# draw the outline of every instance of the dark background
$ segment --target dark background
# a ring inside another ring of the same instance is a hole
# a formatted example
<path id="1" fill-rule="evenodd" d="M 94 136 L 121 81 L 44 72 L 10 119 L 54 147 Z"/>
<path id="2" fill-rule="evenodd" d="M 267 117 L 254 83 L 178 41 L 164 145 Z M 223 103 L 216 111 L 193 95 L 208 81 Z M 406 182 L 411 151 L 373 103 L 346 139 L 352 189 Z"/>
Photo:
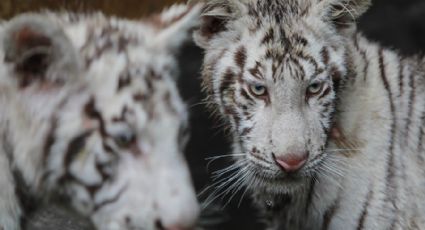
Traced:
<path id="1" fill-rule="evenodd" d="M 204 97 L 200 91 L 200 79 L 199 75 L 203 52 L 190 43 L 184 47 L 179 59 L 181 63 L 182 72 L 179 84 L 182 94 L 190 109 L 191 113 L 192 138 L 187 149 L 187 156 L 193 175 L 195 185 L 198 191 L 202 190 L 207 184 L 211 182 L 210 177 L 212 172 L 229 164 L 227 160 L 218 160 L 211 163 L 207 169 L 207 158 L 223 154 L 229 154 L 230 150 L 223 131 L 219 128 L 222 124 L 214 119 L 202 103 Z M 421 54 L 425 49 L 425 0 L 374 0 L 374 4 L 370 11 L 360 19 L 359 24 L 360 30 L 364 32 L 367 37 L 384 45 L 401 51 L 405 55 Z M 164 6 L 177 1 L 164 0 L 37 0 L 0 0 L 0 18 L 9 18 L 19 12 L 45 8 L 54 9 L 66 9 L 82 11 L 101 10 L 109 14 L 132 18 L 136 18 L 159 10 Z M 217 210 L 203 219 L 207 223 L 215 223 L 215 227 L 210 229 L 227 230 L 234 230 L 238 229 L 249 230 L 261 229 L 261 225 L 255 222 L 255 212 L 249 206 L 249 200 L 245 198 L 239 207 L 240 193 L 233 200 L 224 210 Z M 53 218 L 52 223 L 48 217 L 49 223 L 34 222 L 32 229 L 78 229 L 82 227 L 72 226 L 73 221 Z M 215 222 L 218 218 L 220 225 Z M 219 200 L 216 206 L 220 206 Z"/>

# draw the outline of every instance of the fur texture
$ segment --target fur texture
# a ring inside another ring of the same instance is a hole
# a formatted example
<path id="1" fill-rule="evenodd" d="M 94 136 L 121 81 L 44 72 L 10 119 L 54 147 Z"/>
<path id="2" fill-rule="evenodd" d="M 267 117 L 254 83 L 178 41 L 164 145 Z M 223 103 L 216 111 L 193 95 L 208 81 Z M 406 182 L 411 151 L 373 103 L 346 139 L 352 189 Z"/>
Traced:
<path id="1" fill-rule="evenodd" d="M 174 81 L 178 72 L 175 55 L 180 45 L 189 37 L 191 29 L 196 25 L 200 11 L 200 6 L 191 7 L 176 5 L 158 15 L 139 21 L 131 21 L 106 17 L 100 14 L 87 15 L 42 13 L 21 15 L 1 24 L 0 33 L 0 167 L 0 230 L 16 230 L 24 226 L 26 214 L 30 213 L 36 204 L 65 200 L 82 215 L 90 218 L 98 229 L 190 229 L 196 222 L 199 209 L 187 166 L 182 152 L 188 138 L 187 127 L 187 110 L 179 95 Z"/>
<path id="2" fill-rule="evenodd" d="M 368 41 L 356 30 L 355 20 L 370 6 L 370 0 L 247 0 L 229 1 L 205 1 L 201 27 L 194 35 L 198 45 L 206 50 L 203 71 L 204 88 L 212 105 L 230 127 L 233 140 L 233 152 L 236 163 L 222 173 L 226 176 L 218 188 L 217 196 L 237 191 L 244 186 L 249 190 L 271 229 L 425 229 L 424 177 L 425 87 L 425 75 L 423 61 L 416 57 L 401 57 L 395 52 Z M 288 171 L 281 159 L 291 162 L 306 156 L 306 162 L 300 169 Z"/>

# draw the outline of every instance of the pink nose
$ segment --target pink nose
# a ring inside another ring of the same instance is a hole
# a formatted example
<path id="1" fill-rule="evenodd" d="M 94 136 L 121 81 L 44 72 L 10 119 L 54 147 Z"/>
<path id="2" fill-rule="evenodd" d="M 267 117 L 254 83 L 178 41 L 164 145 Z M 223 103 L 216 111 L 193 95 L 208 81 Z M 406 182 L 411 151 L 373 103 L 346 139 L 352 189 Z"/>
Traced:
<path id="1" fill-rule="evenodd" d="M 284 171 L 288 173 L 294 172 L 298 170 L 304 166 L 308 158 L 308 152 L 303 152 L 305 153 L 287 154 L 281 156 L 277 156 L 273 155 L 275 161 L 278 166 Z"/>

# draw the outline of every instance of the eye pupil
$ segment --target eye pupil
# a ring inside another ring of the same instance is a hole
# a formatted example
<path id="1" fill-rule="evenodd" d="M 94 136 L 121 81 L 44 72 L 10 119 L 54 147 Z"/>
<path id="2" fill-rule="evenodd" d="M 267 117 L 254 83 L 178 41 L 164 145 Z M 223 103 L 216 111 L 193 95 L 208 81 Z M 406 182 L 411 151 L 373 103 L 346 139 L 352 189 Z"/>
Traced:
<path id="1" fill-rule="evenodd" d="M 135 139 L 135 136 L 132 134 L 121 134 L 114 138 L 118 146 L 124 148 L 129 147 L 130 143 L 131 145 Z"/>
<path id="2" fill-rule="evenodd" d="M 310 84 L 307 89 L 307 97 L 311 97 L 317 95 L 321 93 L 324 87 L 324 83 L 320 82 L 317 82 Z"/>
<path id="3" fill-rule="evenodd" d="M 128 142 L 129 139 L 128 136 L 120 136 L 120 142 L 124 143 Z"/>
<path id="4" fill-rule="evenodd" d="M 261 96 L 265 95 L 267 91 L 265 86 L 261 85 L 252 85 L 251 87 L 250 85 L 250 90 L 253 94 L 257 96 Z"/>

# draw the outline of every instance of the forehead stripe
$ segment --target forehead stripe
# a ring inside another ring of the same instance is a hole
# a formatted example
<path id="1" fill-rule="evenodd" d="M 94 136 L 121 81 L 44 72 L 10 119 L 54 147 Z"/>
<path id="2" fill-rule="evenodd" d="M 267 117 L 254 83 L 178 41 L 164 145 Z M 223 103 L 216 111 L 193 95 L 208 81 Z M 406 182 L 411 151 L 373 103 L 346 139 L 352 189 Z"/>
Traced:
<path id="1" fill-rule="evenodd" d="M 246 62 L 247 56 L 246 52 L 246 48 L 244 46 L 240 46 L 235 54 L 235 56 L 234 58 L 236 63 L 241 69 L 242 70 L 244 69 Z"/>

